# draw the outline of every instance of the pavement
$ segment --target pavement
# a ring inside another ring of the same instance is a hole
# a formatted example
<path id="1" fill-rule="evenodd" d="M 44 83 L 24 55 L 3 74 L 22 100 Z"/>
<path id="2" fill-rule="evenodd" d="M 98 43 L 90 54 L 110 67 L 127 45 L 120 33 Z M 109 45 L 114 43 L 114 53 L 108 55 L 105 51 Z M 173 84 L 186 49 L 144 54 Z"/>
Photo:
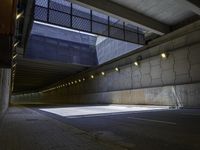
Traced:
<path id="1" fill-rule="evenodd" d="M 98 105 L 78 106 L 68 105 L 66 106 L 59 106 L 11 107 L 2 121 L 0 128 L 0 150 L 14 150 L 37 149 L 41 150 L 52 149 L 58 150 L 79 149 L 100 149 L 102 150 L 107 149 L 148 150 L 196 150 L 200 150 L 200 109 L 169 109 L 169 107 L 151 106 L 118 105 Z"/>

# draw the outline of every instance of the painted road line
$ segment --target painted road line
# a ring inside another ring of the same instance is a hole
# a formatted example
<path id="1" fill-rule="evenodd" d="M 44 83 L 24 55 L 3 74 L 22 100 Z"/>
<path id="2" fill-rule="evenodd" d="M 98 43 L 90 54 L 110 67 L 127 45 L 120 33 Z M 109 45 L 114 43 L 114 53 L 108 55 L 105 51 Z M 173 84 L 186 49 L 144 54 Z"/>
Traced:
<path id="1" fill-rule="evenodd" d="M 175 125 L 177 124 L 173 122 L 161 121 L 159 120 L 155 120 L 143 118 L 129 117 L 126 118 L 137 120 L 144 121 L 145 121 L 157 123 L 166 124 L 171 125 Z"/>

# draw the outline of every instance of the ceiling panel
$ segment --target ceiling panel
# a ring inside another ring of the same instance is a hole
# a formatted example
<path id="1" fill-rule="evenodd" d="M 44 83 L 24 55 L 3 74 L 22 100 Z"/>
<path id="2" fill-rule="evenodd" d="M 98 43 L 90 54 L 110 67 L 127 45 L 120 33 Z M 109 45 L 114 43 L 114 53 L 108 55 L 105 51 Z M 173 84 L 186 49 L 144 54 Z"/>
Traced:
<path id="1" fill-rule="evenodd" d="M 136 11 L 140 13 L 155 19 L 166 24 L 170 25 L 174 25 L 182 21 L 195 15 L 193 12 L 186 8 L 181 5 L 175 0 L 110 0 L 112 1 L 119 4 Z"/>

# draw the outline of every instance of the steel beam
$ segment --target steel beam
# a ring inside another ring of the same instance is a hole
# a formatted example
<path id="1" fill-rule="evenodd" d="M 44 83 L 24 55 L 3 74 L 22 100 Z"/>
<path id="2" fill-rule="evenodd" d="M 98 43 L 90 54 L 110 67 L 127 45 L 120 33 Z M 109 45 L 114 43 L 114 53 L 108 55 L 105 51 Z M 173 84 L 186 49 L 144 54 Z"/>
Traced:
<path id="1" fill-rule="evenodd" d="M 131 23 L 137 26 L 148 30 L 152 32 L 157 34 L 162 35 L 169 32 L 170 30 L 169 26 L 154 19 L 139 13 L 135 11 L 120 5 L 108 0 L 67 0 L 70 1 L 73 3 L 77 3 L 78 4 L 94 10 L 96 10 L 105 14 L 122 20 L 123 21 Z"/>

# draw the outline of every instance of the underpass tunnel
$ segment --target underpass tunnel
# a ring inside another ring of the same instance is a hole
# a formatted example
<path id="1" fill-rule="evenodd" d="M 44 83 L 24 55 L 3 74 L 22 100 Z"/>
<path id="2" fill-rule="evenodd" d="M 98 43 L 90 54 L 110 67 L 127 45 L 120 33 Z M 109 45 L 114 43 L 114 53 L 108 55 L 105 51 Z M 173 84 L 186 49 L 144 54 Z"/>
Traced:
<path id="1" fill-rule="evenodd" d="M 193 0 L 162 1 L 156 0 L 143 1 L 137 0 L 104 0 L 100 1 L 84 0 L 3 0 L 0 9 L 0 126 L 0 149 L 4 150 L 27 149 L 125 149 L 147 149 L 142 143 L 147 140 L 147 146 L 151 149 L 199 149 L 200 126 L 200 58 L 200 2 Z M 39 143 L 30 148 L 26 143 L 30 142 L 32 137 L 40 135 L 43 130 L 45 134 L 34 142 Z M 20 135 L 21 140 L 15 139 L 15 146 L 10 146 L 12 135 Z M 50 144 L 45 143 L 42 138 L 49 137 Z M 26 133 L 30 133 L 30 139 L 24 139 Z M 15 126 L 11 126 L 10 122 L 16 122 Z M 66 131 L 61 136 L 61 128 Z M 56 137 L 51 136 L 51 131 L 55 133 Z M 182 130 L 189 130 L 183 135 Z M 7 131 L 11 127 L 13 132 Z M 75 137 L 68 141 L 68 137 Z M 7 139 L 3 137 L 8 133 Z M 39 129 L 35 125 L 42 126 Z M 30 132 L 27 128 L 33 128 Z M 44 123 L 47 119 L 49 124 Z"/>

